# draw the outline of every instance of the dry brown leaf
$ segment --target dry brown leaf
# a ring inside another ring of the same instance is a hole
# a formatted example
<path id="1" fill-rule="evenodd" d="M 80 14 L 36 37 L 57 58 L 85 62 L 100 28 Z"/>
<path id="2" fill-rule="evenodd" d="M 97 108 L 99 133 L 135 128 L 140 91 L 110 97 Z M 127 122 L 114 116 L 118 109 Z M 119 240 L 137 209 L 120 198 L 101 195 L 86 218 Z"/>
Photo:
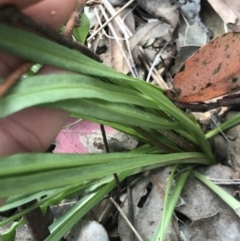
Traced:
<path id="1" fill-rule="evenodd" d="M 216 38 L 200 49 L 196 53 L 190 57 L 180 71 L 175 76 L 173 82 L 173 87 L 175 91 L 172 97 L 177 99 L 178 101 L 188 103 L 204 101 L 209 100 L 222 95 L 233 93 L 240 90 L 240 61 L 239 57 L 240 53 L 239 49 L 240 39 L 240 33 L 228 33 Z"/>
<path id="2" fill-rule="evenodd" d="M 238 32 L 240 31 L 240 1 L 238 0 L 208 0 L 208 1 L 210 4 L 212 6 L 222 19 L 233 31 Z"/>
<path id="3" fill-rule="evenodd" d="M 114 39 L 113 38 L 109 39 L 109 43 L 111 58 L 111 67 L 116 70 L 125 74 L 128 74 L 129 70 L 130 70 L 125 58 L 124 59 L 123 50 L 125 54 L 129 60 L 129 55 L 127 50 L 126 47 L 125 41 L 123 40 L 124 36 L 122 33 L 120 28 L 115 20 L 113 22 L 112 20 L 112 25 L 116 35 L 117 35 L 119 39 L 118 41 Z M 135 22 L 132 20 L 134 20 L 132 12 L 130 9 L 124 9 L 119 16 L 121 17 L 127 15 L 127 19 L 131 19 L 132 21 L 130 22 Z M 134 26 L 130 26 L 134 29 L 136 27 Z M 119 10 L 117 9 L 116 9 L 117 11 Z M 121 47 L 119 45 L 120 43 Z"/>
<path id="4" fill-rule="evenodd" d="M 179 227 L 184 239 L 182 240 L 201 241 L 205 240 L 212 241 L 238 241 L 240 234 L 240 227 L 239 218 L 231 208 L 219 197 L 204 185 L 204 184 L 192 177 L 189 177 L 185 186 L 181 194 L 181 198 L 185 204 L 175 208 L 179 213 L 184 214 L 180 218 L 185 216 L 183 223 L 179 222 Z M 205 176 L 222 180 L 231 180 L 239 177 L 230 167 L 219 165 L 215 165 L 207 168 L 202 168 L 200 172 Z M 234 191 L 238 189 L 237 185 L 220 186 L 231 195 Z"/>
<path id="5" fill-rule="evenodd" d="M 142 176 L 135 185 L 132 189 L 132 199 L 130 203 L 127 198 L 122 207 L 122 210 L 127 217 L 131 216 L 129 211 L 131 208 L 133 215 L 133 220 L 134 227 L 138 232 L 141 237 L 144 241 L 150 241 L 162 216 L 162 210 L 164 198 L 164 194 L 166 187 L 167 180 L 172 169 L 172 167 L 167 167 L 165 168 L 158 169 L 151 171 L 151 176 Z M 131 237 L 131 231 L 128 225 L 121 215 L 119 215 L 118 230 L 121 241 L 134 241 Z M 165 240 L 178 240 L 176 231 L 171 223 L 167 232 Z"/>
<path id="6" fill-rule="evenodd" d="M 201 5 L 201 0 L 190 0 L 192 1 L 187 1 L 183 4 L 181 5 L 180 10 L 183 15 L 190 21 L 191 25 L 194 23 L 198 25 L 203 32 L 207 34 L 209 40 L 212 36 L 212 34 L 209 30 L 204 24 L 201 19 L 200 15 Z"/>
<path id="7" fill-rule="evenodd" d="M 118 42 L 114 39 L 109 39 L 109 43 L 111 59 L 111 67 L 116 70 L 123 73 L 127 74 L 129 71 L 129 69 L 123 56 L 123 55 L 122 51 L 126 53 L 123 40 L 119 40 Z M 114 20 L 112 23 L 113 29 L 114 27 L 115 32 L 119 38 L 120 39 L 124 38 L 123 37 L 121 34 L 117 24 Z M 119 44 L 121 45 L 122 49 L 120 48 Z"/>
<path id="8" fill-rule="evenodd" d="M 177 9 L 177 5 L 176 5 L 168 0 L 147 0 L 149 1 L 143 0 L 137 0 L 137 3 L 146 11 L 150 14 L 157 18 L 160 18 L 167 23 L 168 23 L 172 26 L 171 27 L 175 29 L 178 23 L 179 19 L 179 13 Z"/>
<path id="9" fill-rule="evenodd" d="M 201 18 L 207 28 L 211 30 L 213 34 L 213 37 L 216 37 L 221 35 L 225 33 L 224 24 L 223 20 L 220 17 L 212 7 L 207 1 L 203 1 L 202 3 L 202 7 L 203 11 L 201 13 Z"/>

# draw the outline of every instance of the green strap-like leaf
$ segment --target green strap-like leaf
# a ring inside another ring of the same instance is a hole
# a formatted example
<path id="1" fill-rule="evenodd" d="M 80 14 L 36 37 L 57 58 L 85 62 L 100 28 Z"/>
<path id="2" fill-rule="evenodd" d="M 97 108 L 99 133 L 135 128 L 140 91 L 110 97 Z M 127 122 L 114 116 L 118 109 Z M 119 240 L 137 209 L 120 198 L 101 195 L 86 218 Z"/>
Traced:
<path id="1" fill-rule="evenodd" d="M 144 111 L 132 105 L 120 104 L 112 103 L 104 101 L 88 100 L 82 99 L 80 100 L 71 100 L 63 101 L 44 105 L 47 107 L 51 107 L 64 109 L 70 111 L 73 115 L 84 119 L 88 119 L 88 116 L 97 119 L 107 121 L 114 123 L 126 125 L 139 126 L 143 128 L 174 129 L 181 129 L 179 123 L 175 122 L 171 122 L 167 120 L 152 114 Z"/>
<path id="2" fill-rule="evenodd" d="M 91 59 L 79 52 L 68 48 L 51 41 L 43 38 L 33 33 L 25 31 L 21 29 L 10 26 L 0 23 L 0 50 L 14 54 L 25 59 L 30 60 L 37 63 L 46 64 L 57 67 L 90 75 L 99 76 L 117 79 L 132 79 L 125 75 L 118 72 L 106 66 Z"/>
<path id="3" fill-rule="evenodd" d="M 36 105 L 50 103 L 63 100 L 74 99 L 80 99 L 84 98 L 91 99 L 98 99 L 108 101 L 114 103 L 120 103 L 143 106 L 144 107 L 157 108 L 154 102 L 137 92 L 124 87 L 116 86 L 111 84 L 107 84 L 90 76 L 78 74 L 65 74 L 61 74 L 41 75 L 27 78 L 22 80 L 14 87 L 9 92 L 9 93 L 0 100 L 0 117 L 4 117 L 15 112 L 28 107 Z"/>
<path id="4" fill-rule="evenodd" d="M 0 181 L 0 197 L 6 197 L 12 195 L 37 192 L 40 191 L 64 186 L 72 184 L 77 184 L 85 181 L 102 178 L 116 172 L 116 170 L 119 172 L 140 168 L 138 172 L 142 171 L 142 168 L 147 166 L 159 164 L 159 165 L 164 166 L 179 163 L 195 163 L 208 164 L 208 162 L 203 154 L 199 153 L 182 153 L 159 155 L 144 155 L 134 154 L 134 155 L 114 153 L 115 154 L 89 155 L 39 154 L 21 154 L 0 158 Z M 87 160 L 92 158 L 92 163 L 100 162 L 99 163 L 90 165 L 91 160 L 87 166 Z M 5 164 L 9 162 L 13 168 Z M 121 155 L 122 160 L 118 159 Z M 102 157 L 101 164 L 99 159 L 101 159 Z"/>

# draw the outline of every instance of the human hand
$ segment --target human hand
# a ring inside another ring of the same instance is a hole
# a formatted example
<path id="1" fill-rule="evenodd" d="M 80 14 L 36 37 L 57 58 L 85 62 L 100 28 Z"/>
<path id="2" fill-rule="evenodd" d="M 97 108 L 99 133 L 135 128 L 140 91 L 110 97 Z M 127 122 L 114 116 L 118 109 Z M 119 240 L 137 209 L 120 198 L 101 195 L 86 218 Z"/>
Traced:
<path id="1" fill-rule="evenodd" d="M 13 114 L 5 118 L 0 119 L 0 156 L 4 156 L 24 152 L 41 152 L 46 151 L 66 121 L 69 116 L 68 112 L 62 110 L 34 107 L 29 108 Z M 67 21 L 76 6 L 76 0 L 61 1 L 55 0 L 46 0 L 42 1 L 38 0 L 0 0 L 0 7 L 6 4 L 13 4 L 22 9 L 23 12 L 33 18 L 48 25 L 57 30 Z M 23 60 L 6 53 L 0 53 L 0 77 L 7 77 L 13 70 L 20 66 Z M 46 74 L 57 70 L 50 67 L 44 67 L 40 72 Z M 0 199 L 0 206 L 5 201 Z"/>

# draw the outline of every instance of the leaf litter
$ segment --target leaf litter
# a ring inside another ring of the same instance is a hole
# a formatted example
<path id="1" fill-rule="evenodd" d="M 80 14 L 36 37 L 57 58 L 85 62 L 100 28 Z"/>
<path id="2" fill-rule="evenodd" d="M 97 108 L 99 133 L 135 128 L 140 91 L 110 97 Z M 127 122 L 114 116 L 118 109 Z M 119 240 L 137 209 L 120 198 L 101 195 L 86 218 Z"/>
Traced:
<path id="1" fill-rule="evenodd" d="M 205 45 L 212 37 L 217 37 L 216 34 L 223 34 L 223 18 L 220 12 L 215 12 L 206 2 L 194 1 L 182 1 L 154 0 L 152 1 L 138 1 L 119 16 L 122 20 L 123 26 L 119 26 L 119 21 L 112 20 L 112 25 L 117 35 L 107 28 L 99 34 L 103 46 L 105 45 L 105 54 L 102 54 L 103 60 L 116 70 L 121 71 L 127 74 L 131 72 L 130 68 L 136 67 L 138 77 L 141 73 L 142 78 L 146 80 L 147 74 L 153 64 L 155 56 L 159 53 L 164 43 L 168 42 L 168 52 L 163 51 L 162 55 L 164 62 L 160 59 L 155 63 L 150 81 L 170 89 L 171 85 L 168 79 L 171 73 L 176 75 L 173 82 L 173 87 L 181 90 L 177 100 L 182 101 L 195 88 L 200 88 L 195 91 L 198 98 L 201 91 L 208 84 L 202 81 L 208 81 L 209 72 L 200 82 L 200 87 L 193 86 L 193 77 L 206 71 L 206 67 L 201 69 L 193 67 L 189 74 L 188 65 L 184 69 L 190 76 L 179 78 L 183 64 L 187 59 L 186 66 L 189 62 L 188 58 L 203 44 L 207 54 L 206 60 L 215 58 L 211 48 Z M 191 176 L 181 195 L 181 202 L 177 208 L 173 219 L 173 223 L 170 227 L 167 235 L 170 240 L 176 240 L 180 237 L 184 240 L 200 240 L 204 237 L 214 241 L 223 236 L 225 240 L 238 240 L 240 227 L 236 228 L 239 224 L 237 216 L 219 198 Z M 131 219 L 129 211 L 131 209 L 133 213 L 131 221 L 143 240 L 150 240 L 161 216 L 166 183 L 171 167 L 167 167 L 148 173 L 141 177 L 131 189 L 132 194 L 131 207 L 128 198 L 123 199 L 123 212 Z M 235 179 L 240 178 L 237 174 L 239 170 L 233 170 L 221 165 L 202 169 L 203 174 L 208 176 L 229 179 Z M 131 231 L 123 218 L 119 214 L 118 223 L 118 229 L 110 233 L 110 238 L 119 235 L 121 240 L 132 241 Z M 127 2 L 122 1 L 110 1 L 115 7 L 116 12 Z M 101 50 L 98 46 L 99 40 L 97 36 L 90 45 L 95 46 L 96 53 Z M 66 146 L 64 142 L 70 137 L 63 139 L 63 145 L 60 145 L 59 137 L 56 151 L 64 151 L 61 146 Z M 225 187 L 228 192 L 232 194 L 238 190 L 236 186 Z M 85 141 L 85 152 L 94 152 L 89 143 Z M 211 19 L 207 14 L 200 14 L 206 9 L 212 12 L 211 16 L 218 16 Z M 134 61 L 130 66 L 126 64 L 126 56 L 129 61 L 131 53 Z M 127 16 L 133 20 L 136 26 L 130 26 Z M 199 49 L 199 56 L 193 55 L 194 60 L 203 58 Z M 107 127 L 107 137 L 115 130 Z M 122 30 L 124 26 L 128 30 L 128 39 Z M 224 225 L 234 227 L 225 233 Z M 91 129 L 88 125 L 93 125 L 86 123 L 86 136 Z M 215 44 L 217 48 L 222 42 L 221 37 Z M 82 124 L 71 133 L 82 130 Z M 82 141 L 83 136 L 80 132 L 77 139 Z M 220 63 L 215 63 L 215 67 L 209 69 L 217 69 Z M 235 166 L 240 162 L 232 161 L 231 165 Z M 103 210 L 107 207 L 103 205 L 97 212 Z M 167 80 L 168 86 L 160 82 Z M 177 44 L 177 51 L 171 51 Z M 220 80 L 214 78 L 217 86 Z M 234 34 L 229 34 L 229 42 Z M 232 59 L 227 63 L 222 64 L 226 65 L 232 63 Z M 77 147 L 78 151 L 84 152 L 81 148 Z M 122 197 L 126 197 L 126 192 L 123 192 Z M 229 93 L 228 89 L 223 93 Z M 222 47 L 223 53 L 226 48 Z M 236 50 L 233 54 L 238 55 Z M 228 160 L 226 155 L 224 161 Z M 230 147 L 230 154 L 233 152 Z M 208 1 L 212 5 L 211 0 Z M 131 51 L 129 54 L 129 46 Z M 175 61 L 175 65 L 171 68 Z M 227 67 L 223 66 L 223 70 Z"/>
<path id="2" fill-rule="evenodd" d="M 240 20 L 239 3 L 235 0 L 228 1 L 202 0 L 189 1 L 161 0 L 155 0 L 147 1 L 137 0 L 112 22 L 113 29 L 117 32 L 115 36 L 108 26 L 98 33 L 88 44 L 94 52 L 101 54 L 103 62 L 117 70 L 127 74 L 131 74 L 146 80 L 149 70 L 152 70 L 150 82 L 158 85 L 165 89 L 170 89 L 172 85 L 172 77 L 174 74 L 173 86 L 178 96 L 177 101 L 201 101 L 231 92 L 233 87 L 239 88 L 238 81 L 239 68 L 238 47 L 238 34 L 230 33 L 225 35 L 226 41 L 222 36 L 212 42 L 219 55 L 216 56 L 210 44 L 205 45 L 211 38 L 221 36 L 228 27 L 238 33 Z M 181 195 L 181 199 L 174 216 L 167 235 L 170 240 L 239 240 L 239 220 L 235 213 L 202 184 L 191 176 Z M 154 170 L 139 177 L 134 185 L 130 185 L 132 194 L 131 206 L 124 190 L 122 194 L 122 210 L 130 219 L 144 241 L 150 240 L 161 217 L 166 184 L 171 167 Z M 105 150 L 98 125 L 83 120 L 75 124 L 69 126 L 61 132 L 56 140 L 56 147 L 55 152 L 86 153 L 101 152 Z M 200 169 L 204 175 L 213 178 L 233 180 L 239 179 L 240 164 L 238 149 L 238 129 L 234 129 L 227 132 L 229 143 L 224 139 L 221 149 L 228 150 L 220 154 L 224 164 Z M 103 211 L 109 210 L 103 222 L 109 236 L 109 240 L 121 237 L 117 240 L 132 241 L 131 231 L 121 216 L 117 217 L 114 209 L 107 210 L 110 203 L 103 200 L 92 212 L 92 216 L 86 216 L 86 223 L 93 224 L 91 220 L 99 220 Z M 136 139 L 131 139 L 126 135 L 122 138 L 122 133 L 111 128 L 105 127 L 109 145 L 114 139 L 112 151 L 132 149 L 137 145 Z M 90 22 L 93 32 L 106 21 L 100 6 L 88 9 L 87 15 L 91 11 L 91 18 Z M 107 1 L 103 0 L 101 5 L 107 12 L 109 18 L 112 14 L 107 4 L 111 3 L 116 13 L 127 1 Z M 232 195 L 238 191 L 238 187 L 234 184 L 224 188 Z M 81 240 L 81 228 L 77 227 L 71 232 L 76 232 L 77 240 Z M 155 57 L 159 54 L 166 42 L 168 46 L 154 64 Z M 221 91 L 216 95 L 211 94 L 221 85 Z M 205 46 L 189 59 L 188 59 L 201 45 Z M 193 82 L 196 75 L 205 74 L 204 76 Z M 220 150 L 218 142 L 214 148 L 216 153 Z M 213 58 L 213 64 L 208 67 L 208 61 Z M 202 128 L 209 129 L 209 123 Z M 69 125 L 76 120 L 69 120 Z M 225 53 L 224 62 L 221 57 Z M 230 76 L 231 85 L 227 81 Z M 90 229 L 90 235 L 95 228 Z M 110 221 L 115 224 L 109 226 Z M 132 218 L 129 209 L 133 212 Z M 102 234 L 106 233 L 103 228 Z M 236 139 L 231 137 L 237 135 Z M 209 87 L 211 91 L 206 91 Z M 185 75 L 181 76 L 182 71 Z M 185 68 L 183 67 L 186 60 Z"/>
<path id="3" fill-rule="evenodd" d="M 188 78 L 183 77 L 178 81 L 175 80 L 181 72 L 179 72 L 187 59 L 204 45 L 208 54 L 207 61 L 211 58 L 216 59 L 221 57 L 214 57 L 211 48 L 206 45 L 208 41 L 225 33 L 224 30 L 224 20 L 219 12 L 212 8 L 207 1 L 172 1 L 164 0 L 160 1 L 154 0 L 152 1 L 136 1 L 131 10 L 131 17 L 134 17 L 136 27 L 131 29 L 128 40 L 121 42 L 121 46 L 127 54 L 127 41 L 129 42 L 138 76 L 146 80 L 148 73 L 152 66 L 154 67 L 151 75 L 150 81 L 166 89 L 171 87 L 171 80 L 170 76 L 176 75 L 173 81 L 173 88 L 182 88 L 177 101 L 184 99 L 185 93 L 191 92 L 187 88 L 195 88 L 192 83 L 195 75 L 206 72 L 206 68 L 199 69 L 199 67 L 190 71 Z M 239 225 L 238 218 L 235 213 L 228 208 L 219 198 L 198 181 L 191 177 L 183 191 L 181 198 L 182 202 L 176 209 L 175 216 L 167 234 L 170 240 L 178 240 L 179 237 L 183 240 L 202 240 L 201 237 L 208 236 L 208 240 L 216 240 L 220 237 L 224 237 L 224 240 L 237 240 L 239 227 L 235 229 Z M 156 179 L 154 183 L 152 177 L 149 173 L 141 177 L 131 189 L 132 194 L 131 207 L 128 198 L 123 199 L 123 211 L 133 224 L 135 229 L 140 235 L 143 240 L 150 240 L 161 216 L 164 195 L 166 187 L 166 182 L 170 168 L 153 171 Z M 237 170 L 233 170 L 224 166 L 215 166 L 202 169 L 203 173 L 209 177 L 230 178 L 234 179 L 239 178 Z M 132 241 L 131 230 L 124 219 L 119 214 L 118 229 L 115 234 L 120 236 L 120 240 L 128 241 Z M 153 65 L 156 56 L 161 50 L 163 46 L 167 42 L 168 52 L 164 51 L 158 61 Z M 205 73 L 207 77 L 202 78 L 200 82 L 200 87 L 195 92 L 199 95 L 200 89 L 208 85 L 202 81 L 208 81 L 209 73 Z M 205 122 L 203 129 L 207 129 L 212 124 L 211 113 Z M 128 1 L 109 1 L 116 7 L 122 6 Z M 231 234 L 224 232 L 223 225 L 230 225 L 234 229 L 231 229 Z M 237 190 L 237 186 L 224 187 L 232 194 Z M 113 36 L 105 36 L 108 43 L 112 42 Z M 219 63 L 213 63 L 217 66 L 209 68 L 217 70 Z M 114 24 L 115 27 L 120 34 L 122 30 Z M 223 43 L 221 37 L 215 45 Z M 125 37 L 123 33 L 117 36 L 122 39 Z M 117 69 L 121 64 L 117 66 L 115 64 L 111 66 Z M 121 62 L 123 57 L 116 55 Z M 222 75 L 226 74 L 224 70 L 226 68 L 224 65 Z M 145 199 L 141 207 L 140 200 Z M 185 81 L 189 81 L 184 88 L 183 88 Z M 216 81 L 216 86 L 219 80 L 215 79 L 210 81 Z M 232 40 L 231 34 L 229 34 L 229 41 Z M 233 71 L 231 75 L 235 75 L 238 73 Z M 159 194 L 159 186 L 163 188 Z M 131 208 L 133 216 L 128 212 Z M 224 93 L 230 93 L 228 88 Z M 204 198 L 199 203 L 199 197 Z M 233 59 L 229 59 L 229 66 Z M 202 59 L 202 56 L 194 58 Z M 125 20 L 124 15 L 120 17 Z M 123 193 L 124 198 L 127 193 Z M 129 28 L 128 24 L 124 27 Z M 173 51 L 176 45 L 177 49 Z M 237 56 L 237 50 L 234 54 Z M 226 156 L 224 161 L 228 160 Z M 193 214 L 191 210 L 196 211 Z M 206 114 L 202 113 L 202 117 Z M 228 64 L 224 62 L 223 65 Z M 108 44 L 106 45 L 109 50 Z"/>

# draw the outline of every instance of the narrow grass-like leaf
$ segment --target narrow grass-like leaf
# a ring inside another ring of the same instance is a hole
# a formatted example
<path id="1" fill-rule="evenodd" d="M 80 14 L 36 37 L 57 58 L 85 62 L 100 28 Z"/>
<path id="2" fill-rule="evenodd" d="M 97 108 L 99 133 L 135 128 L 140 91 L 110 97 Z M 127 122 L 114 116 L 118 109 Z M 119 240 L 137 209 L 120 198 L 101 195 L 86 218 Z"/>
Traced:
<path id="1" fill-rule="evenodd" d="M 196 125 L 196 122 L 191 120 L 187 115 L 174 106 L 172 102 L 168 99 L 162 95 L 159 95 L 159 91 L 153 88 L 146 86 L 145 90 L 142 92 L 153 99 L 161 105 L 164 110 L 171 116 L 180 122 L 182 126 L 182 128 L 188 129 L 191 134 L 197 139 L 203 151 L 207 156 L 212 163 L 214 163 L 215 159 L 211 151 L 211 150 L 210 146 L 205 137 L 201 129 L 197 123 Z"/>
<path id="2" fill-rule="evenodd" d="M 87 155 L 39 154 L 20 154 L 1 158 L 0 163 L 4 162 L 0 169 L 0 176 L 1 180 L 0 185 L 0 197 L 5 197 L 19 194 L 30 193 L 61 187 L 72 184 L 77 184 L 81 182 L 101 178 L 110 175 L 116 171 L 120 172 L 139 168 L 139 173 L 143 167 L 154 165 L 164 166 L 179 163 L 195 163 L 208 164 L 208 161 L 204 155 L 200 153 L 180 153 L 160 155 L 143 155 L 136 154 L 135 158 L 127 153 L 125 155 L 121 161 L 119 158 L 113 158 L 114 154 L 118 157 L 118 153 L 113 153 L 110 158 L 107 156 L 111 154 L 91 155 Z M 87 158 L 93 158 L 101 155 L 102 160 L 102 164 L 86 165 Z M 4 165 L 8 162 L 11 163 L 12 167 Z M 27 166 L 30 170 L 23 168 Z M 86 160 L 85 162 L 81 162 L 81 160 Z M 34 161 L 34 165 L 30 164 Z"/>
<path id="3" fill-rule="evenodd" d="M 74 28 L 73 33 L 73 34 L 77 41 L 84 44 L 85 41 L 89 31 L 90 26 L 90 22 L 86 14 L 83 12 L 81 16 L 80 23 L 81 21 L 80 27 L 78 27 Z"/>
<path id="4" fill-rule="evenodd" d="M 171 173 L 167 184 L 167 188 L 165 194 L 163 211 L 162 218 L 152 239 L 152 241 L 163 241 L 165 238 L 167 231 L 168 228 L 172 218 L 173 213 L 179 199 L 182 190 L 184 186 L 186 181 L 190 174 L 192 170 L 192 169 L 182 173 L 177 180 L 174 188 L 171 194 L 171 188 L 173 177 L 174 174 L 177 167 L 176 165 L 175 167 Z"/>
<path id="5" fill-rule="evenodd" d="M 166 236 L 167 228 L 169 224 L 166 219 L 168 215 L 172 216 L 172 213 L 168 213 L 169 200 L 171 195 L 171 190 L 175 173 L 177 169 L 178 165 L 175 165 L 172 170 L 170 175 L 168 179 L 165 193 L 164 198 L 164 204 L 163 209 L 162 216 L 159 233 L 158 233 L 155 238 L 154 236 L 155 240 L 161 239 L 159 240 L 164 240 L 165 234 Z"/>
<path id="6" fill-rule="evenodd" d="M 38 207 L 41 207 L 43 211 L 45 210 L 47 206 L 51 205 L 55 205 L 59 203 L 64 199 L 68 197 L 71 194 L 78 192 L 77 195 L 81 194 L 81 193 L 86 191 L 90 192 L 89 188 L 91 187 L 91 190 L 100 186 L 112 179 L 105 179 L 107 180 L 106 182 L 104 178 L 102 182 L 102 180 L 95 182 L 85 182 L 78 184 L 70 185 L 64 188 L 55 189 L 50 191 L 48 195 L 32 205 L 28 207 L 22 211 L 8 218 L 7 218 L 0 222 L 0 227 L 5 225 L 15 220 L 34 209 Z M 22 203 L 22 199 L 18 201 Z"/>
<path id="7" fill-rule="evenodd" d="M 117 104 L 104 101 L 102 101 L 79 99 L 81 100 L 69 100 L 52 103 L 50 103 L 43 106 L 47 107 L 51 107 L 64 109 L 69 111 L 75 116 L 81 119 L 88 119 L 88 117 L 102 120 L 124 125 L 137 126 L 144 128 L 163 129 L 180 129 L 179 123 L 175 122 L 171 122 L 167 120 L 144 111 L 132 105 L 121 104 Z"/>
<path id="8" fill-rule="evenodd" d="M 128 76 L 118 72 L 108 67 L 89 58 L 77 51 L 69 49 L 65 47 L 34 34 L 14 27 L 8 26 L 4 24 L 0 24 L 0 33 L 1 37 L 0 42 L 0 50 L 4 50 L 5 52 L 9 52 L 25 59 L 31 60 L 31 61 L 49 65 L 72 71 L 89 75 L 101 77 L 105 77 L 104 81 L 109 81 L 117 85 L 125 87 L 129 87 L 137 89 L 142 92 L 147 85 L 150 88 L 155 89 L 162 98 L 169 99 L 163 95 L 163 90 L 155 86 Z M 16 35 L 19 36 L 16 40 Z"/>
<path id="9" fill-rule="evenodd" d="M 72 228 L 74 224 L 78 221 L 91 209 L 100 201 L 102 200 L 104 196 L 108 194 L 116 185 L 116 184 L 115 180 L 112 180 L 112 181 L 102 187 L 94 194 L 90 194 L 90 195 L 83 198 L 69 210 L 59 219 L 50 226 L 51 235 L 44 241 L 51 241 L 60 240 L 61 237 L 68 232 L 68 230 Z M 130 172 L 125 172 L 118 175 L 119 180 L 121 181 L 129 175 L 130 175 Z"/>
<path id="10" fill-rule="evenodd" d="M 88 166 L 96 164 L 104 164 L 116 162 L 121 162 L 122 159 L 127 159 L 129 160 L 139 158 L 144 154 L 118 153 L 104 153 L 100 155 L 98 154 L 89 154 L 85 155 L 73 154 L 44 154 L 41 153 L 37 154 L 17 154 L 7 157 L 0 157 L 0 177 L 11 175 L 16 175 L 29 174 L 29 173 L 55 170 L 60 169 L 83 166 Z M 147 154 L 143 156 L 146 158 L 152 157 L 152 155 Z"/>
<path id="11" fill-rule="evenodd" d="M 136 89 L 147 96 L 151 96 L 158 104 L 159 108 L 165 111 L 170 116 L 181 123 L 183 128 L 189 129 L 192 135 L 198 140 L 203 150 L 211 161 L 214 162 L 214 158 L 211 152 L 210 148 L 200 128 L 184 114 L 169 101 L 167 97 L 163 95 L 162 91 L 158 88 L 152 85 L 150 85 L 142 81 L 136 80 L 123 74 L 117 72 L 97 62 L 92 60 L 78 52 L 64 47 L 35 35 L 36 34 L 29 33 L 23 30 L 1 24 L 0 25 L 0 32 L 1 36 L 0 43 L 0 49 L 4 49 L 4 51 L 10 52 L 26 59 L 47 64 L 77 72 L 106 78 L 118 85 L 123 86 L 130 86 L 135 89 Z M 19 37 L 16 41 L 16 33 Z"/>
<path id="12" fill-rule="evenodd" d="M 136 80 L 121 73 L 119 73 L 97 62 L 92 60 L 78 52 L 52 42 L 29 32 L 2 24 L 0 24 L 0 32 L 1 36 L 0 43 L 0 49 L 4 49 L 4 50 L 33 61 L 51 65 L 78 72 L 90 75 L 106 77 L 110 79 L 115 79 L 120 82 L 118 85 L 124 81 L 126 84 L 138 89 L 143 93 L 147 93 L 154 97 L 155 100 L 159 102 L 165 110 L 170 111 L 169 114 L 182 121 L 185 127 L 187 123 L 190 129 L 195 131 L 196 125 L 194 127 L 192 121 L 169 101 L 168 98 L 163 95 L 159 88 L 148 84 L 142 81 Z M 19 35 L 19 39 L 16 39 L 15 35 Z"/>
<path id="13" fill-rule="evenodd" d="M 33 33 L 28 32 L 24 30 L 10 26 L 0 23 L 0 50 L 11 53 L 18 56 L 38 63 L 51 65 L 56 67 L 90 75 L 98 76 L 107 77 L 111 79 L 115 79 L 121 83 L 126 86 L 123 81 L 124 80 L 135 82 L 137 81 L 102 64 L 92 60 L 86 56 L 76 50 L 72 50 L 68 48 L 51 41 L 43 38 Z"/>
<path id="14" fill-rule="evenodd" d="M 62 74 L 40 75 L 26 78 L 21 81 L 16 86 L 12 88 L 10 92 L 0 100 L 0 109 L 1 107 L 0 117 L 4 117 L 15 112 L 27 107 L 52 102 L 71 99 L 80 99 L 84 98 L 91 99 L 98 99 L 112 102 L 113 103 L 121 103 L 135 105 L 152 108 L 157 108 L 153 101 L 137 92 L 124 87 L 116 86 L 111 84 L 107 84 L 87 75 L 75 74 Z"/>
<path id="15" fill-rule="evenodd" d="M 14 222 L 10 228 L 9 230 L 2 232 L 0 236 L 1 240 L 2 241 L 15 241 L 16 231 L 16 230 L 19 226 L 24 224 L 24 221 L 22 217 L 21 220 L 17 222 Z"/>
<path id="16" fill-rule="evenodd" d="M 47 196 L 52 194 L 59 190 L 60 189 L 55 189 L 53 190 L 45 191 L 37 193 L 31 194 L 18 195 L 9 197 L 6 201 L 2 207 L 0 207 L 0 212 L 3 212 L 11 209 L 16 208 L 22 205 L 31 201 L 39 198 L 43 196 Z"/>
<path id="17" fill-rule="evenodd" d="M 193 170 L 193 175 L 202 182 L 209 188 L 214 192 L 229 206 L 234 210 L 239 217 L 240 217 L 240 202 L 235 199 L 234 197 L 218 186 L 208 179 L 203 175 L 198 172 L 194 171 Z"/>
<path id="18" fill-rule="evenodd" d="M 225 122 L 214 129 L 205 134 L 205 137 L 208 139 L 216 135 L 222 131 L 223 131 L 236 125 L 240 123 L 240 113 L 238 114 L 237 114 L 229 119 L 230 120 L 225 121 Z"/>

